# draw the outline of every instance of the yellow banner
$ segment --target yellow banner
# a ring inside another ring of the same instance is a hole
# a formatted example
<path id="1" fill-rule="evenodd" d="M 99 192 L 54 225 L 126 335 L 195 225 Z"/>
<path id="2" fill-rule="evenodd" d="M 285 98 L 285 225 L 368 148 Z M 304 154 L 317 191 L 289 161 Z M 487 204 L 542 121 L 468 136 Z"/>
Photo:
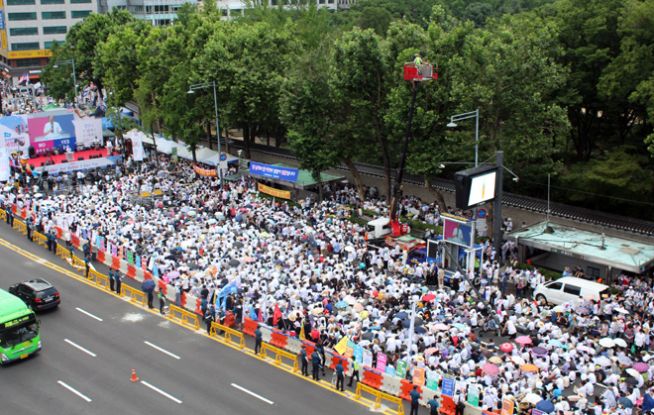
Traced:
<path id="1" fill-rule="evenodd" d="M 37 50 L 15 51 L 11 51 L 7 52 L 7 58 L 12 59 L 35 58 L 52 57 L 52 51 L 45 49 L 43 50 Z"/>
<path id="2" fill-rule="evenodd" d="M 201 176 L 208 177 L 216 177 L 217 173 L 215 169 L 205 169 L 200 167 L 194 164 L 193 168 L 195 172 L 196 173 Z"/>
<path id="3" fill-rule="evenodd" d="M 275 197 L 285 199 L 291 199 L 291 192 L 274 188 L 260 183 L 258 183 L 258 191 L 272 196 Z"/>
<path id="4" fill-rule="evenodd" d="M 344 336 L 337 344 L 338 345 L 334 346 L 334 350 L 338 353 L 342 355 L 345 354 L 347 348 L 348 340 L 348 336 Z"/>

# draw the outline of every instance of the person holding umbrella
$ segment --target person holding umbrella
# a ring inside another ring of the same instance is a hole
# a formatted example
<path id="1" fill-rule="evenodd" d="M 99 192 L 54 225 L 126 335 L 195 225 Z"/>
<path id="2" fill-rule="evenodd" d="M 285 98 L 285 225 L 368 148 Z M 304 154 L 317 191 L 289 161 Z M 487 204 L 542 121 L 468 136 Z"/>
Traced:
<path id="1" fill-rule="evenodd" d="M 150 279 L 143 281 L 141 289 L 147 294 L 147 298 L 148 306 L 151 310 L 153 308 L 154 292 L 155 284 L 154 280 Z"/>

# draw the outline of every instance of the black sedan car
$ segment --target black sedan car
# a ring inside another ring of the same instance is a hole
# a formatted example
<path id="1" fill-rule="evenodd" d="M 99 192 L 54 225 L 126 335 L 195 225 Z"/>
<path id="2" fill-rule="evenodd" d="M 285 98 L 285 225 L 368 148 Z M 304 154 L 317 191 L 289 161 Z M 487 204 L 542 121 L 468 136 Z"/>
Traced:
<path id="1" fill-rule="evenodd" d="M 30 307 L 36 311 L 41 311 L 51 309 L 57 307 L 60 303 L 61 299 L 58 291 L 52 284 L 45 280 L 39 278 L 16 284 L 9 288 L 9 292 L 19 297 Z"/>

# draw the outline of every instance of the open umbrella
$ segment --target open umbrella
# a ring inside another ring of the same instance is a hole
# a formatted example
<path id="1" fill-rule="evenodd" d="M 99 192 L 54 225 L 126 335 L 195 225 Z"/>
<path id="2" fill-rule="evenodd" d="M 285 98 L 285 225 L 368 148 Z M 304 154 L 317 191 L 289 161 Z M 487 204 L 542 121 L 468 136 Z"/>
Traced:
<path id="1" fill-rule="evenodd" d="M 229 261 L 229 265 L 233 267 L 237 267 L 240 263 L 237 259 L 232 259 Z"/>
<path id="2" fill-rule="evenodd" d="M 499 367 L 496 365 L 491 363 L 487 363 L 482 366 L 482 371 L 486 374 L 493 377 L 497 376 L 499 372 Z"/>
<path id="3" fill-rule="evenodd" d="M 345 301 L 341 300 L 342 301 L 339 301 L 335 304 L 336 308 L 340 309 L 344 309 L 348 307 L 348 305 Z"/>
<path id="4" fill-rule="evenodd" d="M 627 346 L 627 344 L 625 340 L 621 338 L 615 338 L 617 339 L 613 339 L 615 345 L 619 347 L 626 348 Z"/>
<path id="5" fill-rule="evenodd" d="M 537 409 L 545 413 L 550 413 L 554 411 L 555 407 L 553 403 L 549 400 L 541 400 L 540 402 L 536 404 L 536 409 Z"/>
<path id="6" fill-rule="evenodd" d="M 512 362 L 518 365 L 524 365 L 525 363 L 524 359 L 522 357 L 518 356 L 512 356 L 511 359 Z"/>
<path id="7" fill-rule="evenodd" d="M 618 404 L 622 405 L 625 408 L 633 408 L 633 403 L 629 398 L 625 397 L 622 397 L 618 399 Z"/>
<path id="8" fill-rule="evenodd" d="M 430 293 L 423 295 L 422 300 L 426 302 L 430 302 L 434 300 L 436 297 L 433 293 Z"/>
<path id="9" fill-rule="evenodd" d="M 548 345 L 559 348 L 563 348 L 566 346 L 560 342 L 558 339 L 551 339 L 548 341 Z"/>
<path id="10" fill-rule="evenodd" d="M 601 366 L 602 367 L 606 367 L 611 366 L 611 360 L 607 358 L 608 357 L 601 355 L 603 356 L 600 356 L 595 359 L 595 363 Z"/>
<path id="11" fill-rule="evenodd" d="M 531 403 L 529 404 L 535 405 L 542 401 L 542 397 L 539 395 L 535 393 L 529 392 L 531 393 L 528 393 L 523 397 L 521 402 Z"/>
<path id="12" fill-rule="evenodd" d="M 515 339 L 515 341 L 516 343 L 523 346 L 532 344 L 532 339 L 528 336 L 520 336 Z"/>
<path id="13" fill-rule="evenodd" d="M 449 329 L 449 326 L 445 324 L 441 323 L 437 323 L 432 326 L 432 330 L 435 331 L 444 331 Z"/>
<path id="14" fill-rule="evenodd" d="M 498 364 L 498 365 L 502 363 L 502 359 L 501 358 L 497 356 L 494 356 L 488 359 L 489 362 L 494 364 Z"/>
<path id="15" fill-rule="evenodd" d="M 626 373 L 635 378 L 638 378 L 642 376 L 636 369 L 632 368 L 628 368 L 627 370 L 626 368 Z"/>
<path id="16" fill-rule="evenodd" d="M 548 353 L 546 349 L 542 347 L 535 347 L 531 349 L 531 353 L 535 356 L 540 357 L 546 356 Z"/>
<path id="17" fill-rule="evenodd" d="M 643 362 L 638 362 L 632 365 L 633 369 L 634 369 L 640 373 L 648 372 L 649 366 L 647 363 Z"/>
<path id="18" fill-rule="evenodd" d="M 538 367 L 536 365 L 532 364 L 523 364 L 520 368 L 523 372 L 530 373 L 535 373 L 539 371 Z"/>
<path id="19" fill-rule="evenodd" d="M 427 348 L 424 353 L 426 356 L 430 356 L 438 351 L 438 349 L 434 347 L 429 347 L 431 348 Z"/>
<path id="20" fill-rule="evenodd" d="M 600 345 L 605 348 L 611 348 L 615 347 L 615 342 L 610 338 L 606 337 L 601 339 L 600 338 L 599 343 Z"/>
<path id="21" fill-rule="evenodd" d="M 626 367 L 629 367 L 633 365 L 633 361 L 627 356 L 623 355 L 619 355 L 617 359 L 620 364 Z"/>
<path id="22" fill-rule="evenodd" d="M 593 348 L 586 345 L 581 344 L 576 347 L 577 350 L 591 354 L 595 354 L 595 350 Z"/>
<path id="23" fill-rule="evenodd" d="M 513 345 L 512 344 L 507 342 L 508 343 L 505 343 L 501 344 L 499 348 L 500 350 L 501 351 L 505 353 L 511 353 L 513 349 Z"/>
<path id="24" fill-rule="evenodd" d="M 465 331 L 468 327 L 464 324 L 460 323 L 455 323 L 454 322 L 453 327 L 461 331 Z"/>
<path id="25" fill-rule="evenodd" d="M 396 313 L 394 317 L 397 318 L 402 319 L 406 319 L 408 317 L 408 313 L 407 313 L 403 311 Z"/>

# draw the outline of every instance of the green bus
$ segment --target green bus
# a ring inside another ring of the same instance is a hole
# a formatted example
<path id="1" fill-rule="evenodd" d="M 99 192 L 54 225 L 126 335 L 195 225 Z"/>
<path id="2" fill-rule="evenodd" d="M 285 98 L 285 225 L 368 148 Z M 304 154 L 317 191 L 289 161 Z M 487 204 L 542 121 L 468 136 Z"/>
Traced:
<path id="1" fill-rule="evenodd" d="M 19 298 L 0 288 L 0 364 L 4 365 L 12 361 L 25 359 L 31 355 L 41 350 L 42 346 L 39 333 L 39 324 L 33 311 Z"/>

